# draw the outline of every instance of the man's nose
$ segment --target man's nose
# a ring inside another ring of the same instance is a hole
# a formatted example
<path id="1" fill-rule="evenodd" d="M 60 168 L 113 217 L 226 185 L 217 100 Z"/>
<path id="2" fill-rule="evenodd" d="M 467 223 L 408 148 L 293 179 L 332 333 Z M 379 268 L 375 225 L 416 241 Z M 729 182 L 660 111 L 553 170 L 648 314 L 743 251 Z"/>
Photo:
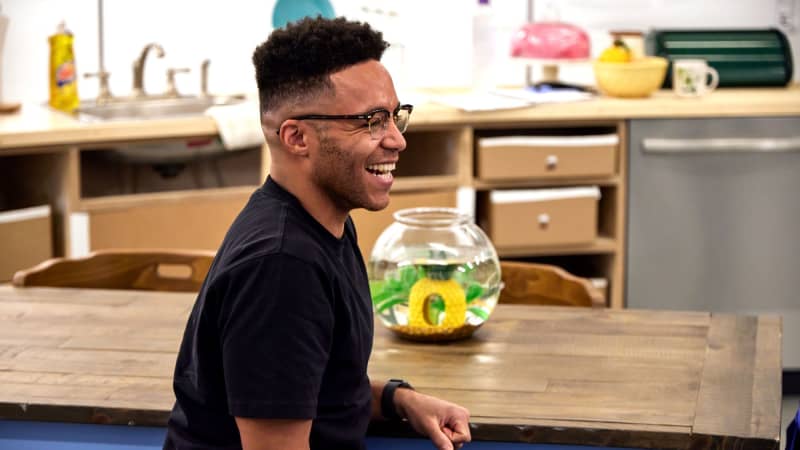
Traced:
<path id="1" fill-rule="evenodd" d="M 407 144 L 405 138 L 400 130 L 394 120 L 390 120 L 383 139 L 382 145 L 387 148 L 399 151 L 403 151 L 406 147 Z"/>

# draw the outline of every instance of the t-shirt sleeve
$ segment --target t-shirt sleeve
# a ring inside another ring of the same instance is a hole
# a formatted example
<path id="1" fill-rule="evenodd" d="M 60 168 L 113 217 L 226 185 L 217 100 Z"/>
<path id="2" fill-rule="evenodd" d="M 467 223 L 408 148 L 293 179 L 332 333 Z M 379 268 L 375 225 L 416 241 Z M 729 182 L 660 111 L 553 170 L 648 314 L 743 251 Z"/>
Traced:
<path id="1" fill-rule="evenodd" d="M 287 255 L 270 255 L 251 262 L 241 264 L 230 272 L 224 292 L 219 324 L 225 384 L 230 412 L 233 416 L 262 418 L 315 419 L 318 394 L 330 351 L 334 322 L 329 285 L 320 269 L 311 264 Z"/>

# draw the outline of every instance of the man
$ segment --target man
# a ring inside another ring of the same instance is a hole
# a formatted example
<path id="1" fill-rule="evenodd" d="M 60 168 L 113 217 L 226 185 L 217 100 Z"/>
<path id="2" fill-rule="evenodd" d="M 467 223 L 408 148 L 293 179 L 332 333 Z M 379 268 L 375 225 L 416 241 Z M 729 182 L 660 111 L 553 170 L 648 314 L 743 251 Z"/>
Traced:
<path id="1" fill-rule="evenodd" d="M 176 404 L 170 417 L 165 448 L 326 449 L 362 449 L 369 419 L 406 419 L 417 431 L 429 437 L 439 450 L 458 448 L 470 439 L 468 411 L 460 406 L 416 392 L 406 382 L 369 381 L 366 370 L 373 339 L 373 317 L 366 273 L 349 212 L 356 208 L 379 210 L 388 206 L 393 169 L 406 145 L 403 136 L 412 108 L 399 102 L 390 76 L 379 60 L 388 43 L 367 25 L 340 20 L 307 19 L 273 32 L 268 40 L 257 48 L 253 56 L 260 97 L 262 124 L 272 158 L 270 178 L 255 193 L 230 228 L 211 267 L 189 319 L 177 361 L 174 382 Z"/>

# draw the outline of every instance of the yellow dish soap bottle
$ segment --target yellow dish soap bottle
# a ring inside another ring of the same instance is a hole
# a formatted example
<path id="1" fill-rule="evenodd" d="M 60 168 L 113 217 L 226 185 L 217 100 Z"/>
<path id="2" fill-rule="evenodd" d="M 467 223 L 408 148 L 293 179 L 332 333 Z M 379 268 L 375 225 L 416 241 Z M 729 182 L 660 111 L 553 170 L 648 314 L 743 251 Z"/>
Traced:
<path id="1" fill-rule="evenodd" d="M 51 107 L 64 111 L 71 112 L 79 106 L 79 99 L 77 87 L 77 75 L 73 47 L 73 35 L 66 27 L 64 22 L 60 22 L 56 34 L 49 37 L 50 51 L 50 63 L 49 68 L 50 90 L 49 103 Z"/>

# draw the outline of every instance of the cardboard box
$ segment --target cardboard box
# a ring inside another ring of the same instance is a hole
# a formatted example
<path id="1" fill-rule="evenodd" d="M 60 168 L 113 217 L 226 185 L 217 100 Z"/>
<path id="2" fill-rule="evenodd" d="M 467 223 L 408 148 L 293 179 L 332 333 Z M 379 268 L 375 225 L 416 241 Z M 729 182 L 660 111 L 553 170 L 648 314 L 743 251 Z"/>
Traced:
<path id="1" fill-rule="evenodd" d="M 0 282 L 9 282 L 16 271 L 29 268 L 53 257 L 51 211 L 49 206 L 38 206 L 29 208 L 0 212 Z"/>
<path id="2" fill-rule="evenodd" d="M 70 214 L 70 234 L 68 254 L 73 257 L 85 255 L 94 250 L 112 248 L 148 248 L 217 250 L 231 224 L 251 195 L 247 189 L 240 193 L 212 196 L 194 195 L 190 194 L 173 199 L 98 207 Z"/>
<path id="3" fill-rule="evenodd" d="M 518 136 L 483 138 L 477 141 L 476 172 L 477 178 L 487 181 L 533 178 L 560 178 L 613 176 L 616 172 L 616 157 L 619 140 L 616 134 L 591 136 Z"/>
<path id="4" fill-rule="evenodd" d="M 360 248 L 365 261 L 369 261 L 372 248 L 377 239 L 384 230 L 394 222 L 393 213 L 399 210 L 416 207 L 455 207 L 457 203 L 457 195 L 455 190 L 447 190 L 443 191 L 417 192 L 390 193 L 390 205 L 384 210 L 373 212 L 362 209 L 354 210 L 351 214 L 357 231 Z"/>
<path id="5" fill-rule="evenodd" d="M 481 220 L 481 224 L 496 247 L 503 248 L 589 244 L 597 238 L 598 204 L 600 192 L 599 187 L 577 187 L 572 188 L 492 191 L 489 193 L 486 214 Z"/>

